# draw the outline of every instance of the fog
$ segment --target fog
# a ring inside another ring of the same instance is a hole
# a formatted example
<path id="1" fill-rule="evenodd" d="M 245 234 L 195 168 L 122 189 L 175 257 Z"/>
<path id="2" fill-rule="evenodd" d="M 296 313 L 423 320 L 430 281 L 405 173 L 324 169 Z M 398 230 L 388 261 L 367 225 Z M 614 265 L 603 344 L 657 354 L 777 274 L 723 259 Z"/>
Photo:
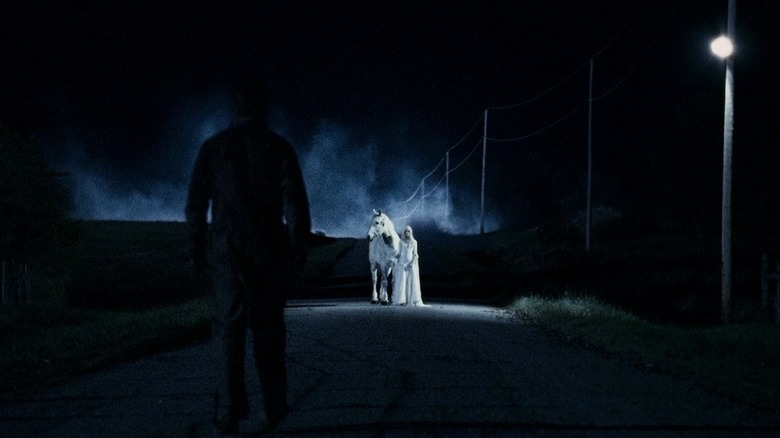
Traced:
<path id="1" fill-rule="evenodd" d="M 472 152 L 473 141 L 453 152 L 453 167 L 456 159 L 462 167 L 451 173 L 447 184 L 443 159 L 447 147 L 437 153 L 435 144 L 424 147 L 434 158 L 409 152 L 421 149 L 415 140 L 396 137 L 392 139 L 357 133 L 366 132 L 332 120 L 318 122 L 307 136 L 297 135 L 295 141 L 291 140 L 298 153 L 308 193 L 312 217 L 312 231 L 338 237 L 365 237 L 374 208 L 386 212 L 399 230 L 406 225 L 423 226 L 452 234 L 474 234 L 479 232 L 481 219 L 479 174 L 473 170 L 480 165 L 480 154 Z M 205 97 L 184 99 L 172 109 L 159 138 L 160 152 L 149 158 L 149 164 L 141 169 L 129 169 L 118 159 L 113 162 L 96 158 L 83 136 L 73 134 L 65 138 L 57 167 L 68 174 L 73 196 L 75 218 L 91 220 L 182 221 L 189 177 L 199 146 L 209 137 L 230 124 L 223 92 Z M 291 123 L 282 110 L 273 110 L 269 123 L 272 129 L 288 138 Z M 491 211 L 485 215 L 484 229 L 490 231 L 500 227 L 500 217 Z M 121 158 L 122 145 L 112 145 Z"/>

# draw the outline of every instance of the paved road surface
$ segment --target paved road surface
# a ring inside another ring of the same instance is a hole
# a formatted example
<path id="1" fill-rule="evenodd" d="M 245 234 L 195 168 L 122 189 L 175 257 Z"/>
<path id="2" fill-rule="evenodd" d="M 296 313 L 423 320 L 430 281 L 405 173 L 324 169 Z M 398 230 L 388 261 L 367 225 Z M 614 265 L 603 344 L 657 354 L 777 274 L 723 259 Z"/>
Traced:
<path id="1" fill-rule="evenodd" d="M 563 344 L 498 309 L 481 306 L 433 303 L 425 308 L 371 306 L 365 301 L 291 302 L 288 311 L 290 390 L 292 411 L 276 435 L 308 437 L 507 436 L 780 436 L 780 419 L 761 414 L 701 390 L 687 381 L 645 371 L 585 349 Z M 209 437 L 212 388 L 208 345 L 203 344 L 124 364 L 41 393 L 18 397 L 12 402 L 0 406 L 0 437 Z M 240 426 L 246 436 L 259 436 L 265 422 L 261 414 L 255 414 Z M 260 404 L 255 373 L 249 374 L 255 408 Z"/>

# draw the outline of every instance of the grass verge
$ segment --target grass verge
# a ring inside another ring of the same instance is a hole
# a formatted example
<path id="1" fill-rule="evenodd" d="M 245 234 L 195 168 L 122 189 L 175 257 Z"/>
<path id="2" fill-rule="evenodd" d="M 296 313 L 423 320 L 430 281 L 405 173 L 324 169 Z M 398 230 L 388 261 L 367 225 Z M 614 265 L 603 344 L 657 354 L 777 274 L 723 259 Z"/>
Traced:
<path id="1" fill-rule="evenodd" d="M 593 298 L 566 297 L 557 299 L 533 297 L 520 297 L 509 308 L 518 315 L 540 325 L 566 339 L 583 342 L 600 350 L 629 360 L 637 365 L 692 379 L 704 387 L 763 409 L 776 411 L 780 405 L 780 381 L 778 375 L 780 368 L 780 326 L 759 323 L 703 328 L 683 328 L 646 322 L 627 312 Z"/>
<path id="2" fill-rule="evenodd" d="M 0 392 L 4 397 L 11 396 L 18 391 L 39 388 L 124 360 L 128 360 L 207 338 L 210 333 L 208 299 L 204 297 L 167 307 L 141 311 L 98 311 L 42 305 L 0 308 Z"/>
<path id="3" fill-rule="evenodd" d="M 207 281 L 192 273 L 186 251 L 186 226 L 181 223 L 109 222 L 83 222 L 83 235 L 68 292 L 71 303 L 38 301 L 22 306 L 0 306 L 0 400 L 29 390 L 48 387 L 52 384 L 119 362 L 137 358 L 207 339 L 210 333 L 210 314 Z M 314 283 L 328 272 L 341 255 L 354 245 L 354 239 L 329 239 L 315 237 L 304 275 L 305 282 Z"/>

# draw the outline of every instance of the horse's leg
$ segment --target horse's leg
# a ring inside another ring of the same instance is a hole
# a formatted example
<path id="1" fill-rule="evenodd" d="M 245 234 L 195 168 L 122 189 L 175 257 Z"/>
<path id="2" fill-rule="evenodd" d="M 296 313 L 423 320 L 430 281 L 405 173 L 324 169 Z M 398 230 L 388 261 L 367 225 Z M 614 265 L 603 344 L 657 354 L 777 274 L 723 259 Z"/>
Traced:
<path id="1" fill-rule="evenodd" d="M 371 301 L 374 305 L 375 304 L 379 302 L 377 294 L 377 282 L 378 268 L 374 266 L 371 267 L 372 281 L 372 297 Z"/>
<path id="2" fill-rule="evenodd" d="M 388 304 L 388 292 L 387 294 L 388 280 L 387 282 L 388 273 L 387 269 L 383 269 L 382 272 L 381 284 L 380 297 L 380 302 L 383 304 Z"/>
<path id="3" fill-rule="evenodd" d="M 388 268 L 387 272 L 388 284 L 388 300 L 391 304 L 392 303 L 395 296 L 394 280 L 393 275 L 393 267 L 392 265 Z M 393 281 L 390 281 L 391 278 L 393 278 Z"/>

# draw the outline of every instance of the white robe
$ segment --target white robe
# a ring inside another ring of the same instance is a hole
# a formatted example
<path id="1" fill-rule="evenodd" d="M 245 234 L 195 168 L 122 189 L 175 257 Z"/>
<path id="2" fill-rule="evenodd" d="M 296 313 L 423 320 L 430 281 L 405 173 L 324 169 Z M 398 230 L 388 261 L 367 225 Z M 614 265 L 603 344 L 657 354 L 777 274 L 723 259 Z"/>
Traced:
<path id="1" fill-rule="evenodd" d="M 424 305 L 421 294 L 417 245 L 417 241 L 413 238 L 408 239 L 402 238 L 400 245 L 400 251 L 397 264 L 393 271 L 394 281 L 394 300 L 396 305 L 405 305 L 422 306 Z"/>

